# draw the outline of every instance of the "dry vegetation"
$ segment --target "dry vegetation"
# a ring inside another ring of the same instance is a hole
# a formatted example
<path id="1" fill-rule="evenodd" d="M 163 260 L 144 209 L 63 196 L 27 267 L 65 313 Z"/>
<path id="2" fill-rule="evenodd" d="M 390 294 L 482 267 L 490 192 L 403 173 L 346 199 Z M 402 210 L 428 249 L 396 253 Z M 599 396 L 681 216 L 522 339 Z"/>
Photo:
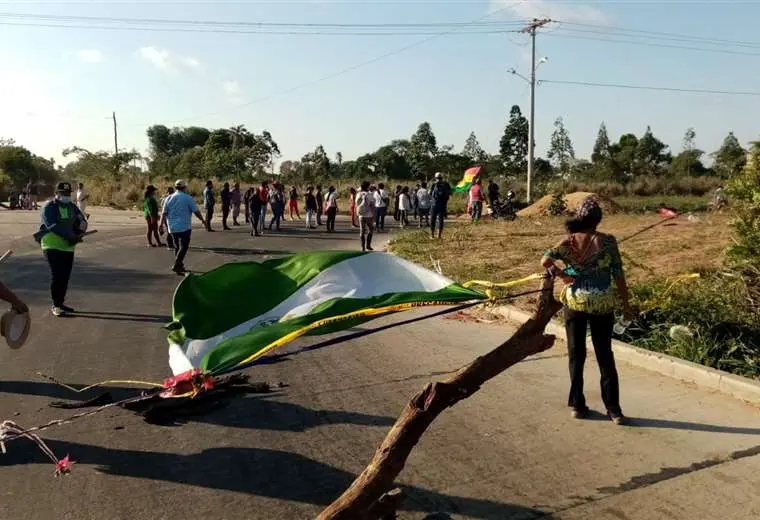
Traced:
<path id="1" fill-rule="evenodd" d="M 460 282 L 477 279 L 500 282 L 510 280 L 540 271 L 539 262 L 541 254 L 564 237 L 563 220 L 557 216 L 532 219 L 523 218 L 512 222 L 497 222 L 486 220 L 474 226 L 465 219 L 449 224 L 441 241 L 431 239 L 427 230 L 404 234 L 392 241 L 391 248 L 393 252 L 426 266 L 439 262 L 444 274 Z M 693 221 L 683 217 L 654 228 L 621 244 L 626 270 L 632 283 L 643 283 L 678 274 L 719 267 L 724 259 L 724 252 L 729 240 L 728 217 L 720 215 L 701 214 Z M 613 234 L 620 240 L 661 219 L 656 213 L 645 215 L 610 215 L 605 218 L 599 230 Z M 530 306 L 533 302 L 527 301 L 520 304 Z"/>

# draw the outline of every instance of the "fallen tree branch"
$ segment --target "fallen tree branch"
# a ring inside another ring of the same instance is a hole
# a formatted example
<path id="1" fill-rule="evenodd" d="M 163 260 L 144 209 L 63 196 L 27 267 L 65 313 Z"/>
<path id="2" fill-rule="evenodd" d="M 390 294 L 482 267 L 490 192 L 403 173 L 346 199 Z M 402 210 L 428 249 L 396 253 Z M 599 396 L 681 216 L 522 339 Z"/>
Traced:
<path id="1" fill-rule="evenodd" d="M 521 326 L 511 338 L 490 352 L 477 358 L 446 381 L 430 383 L 410 400 L 377 450 L 372 460 L 347 490 L 320 514 L 316 520 L 378 520 L 378 502 L 393 486 L 394 481 L 402 470 L 412 450 L 426 430 L 441 412 L 475 393 L 481 385 L 525 358 L 551 348 L 556 337 L 544 334 L 547 324 L 562 307 L 553 297 L 553 278 L 545 278 L 542 283 L 543 290 L 537 309 L 532 318 Z"/>

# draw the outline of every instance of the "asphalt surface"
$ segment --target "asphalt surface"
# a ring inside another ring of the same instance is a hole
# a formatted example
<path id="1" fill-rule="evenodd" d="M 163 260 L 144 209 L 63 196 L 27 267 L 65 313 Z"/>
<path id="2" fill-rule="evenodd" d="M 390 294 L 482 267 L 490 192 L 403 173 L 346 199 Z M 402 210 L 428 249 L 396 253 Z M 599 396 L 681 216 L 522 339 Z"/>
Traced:
<path id="1" fill-rule="evenodd" d="M 68 454 L 77 462 L 71 475 L 54 480 L 53 466 L 29 441 L 11 441 L 0 459 L 0 520 L 87 519 L 310 519 L 344 490 L 363 467 L 410 396 L 430 380 L 444 377 L 501 342 L 511 332 L 507 327 L 433 318 L 316 350 L 303 349 L 310 342 L 298 342 L 248 372 L 255 381 L 282 382 L 289 386 L 272 394 L 233 398 L 226 407 L 168 426 L 150 425 L 126 410 L 112 410 L 44 431 L 43 436 L 59 457 Z M 760 415 L 755 407 L 626 365 L 620 366 L 623 409 L 634 421 L 631 427 L 616 427 L 601 416 L 589 421 L 573 421 L 565 406 L 568 377 L 562 344 L 550 351 L 524 361 L 439 418 L 414 451 L 398 482 L 410 495 L 400 517 L 416 520 L 441 511 L 455 518 L 490 519 L 560 518 L 564 519 L 753 518 L 760 516 Z M 140 218 L 95 211 L 92 226 L 101 230 L 79 247 L 68 302 L 82 313 L 76 317 L 56 319 L 49 314 L 47 267 L 29 236 L 36 228 L 35 216 L 0 210 L 0 235 L 17 253 L 0 268 L 2 279 L 32 305 L 32 339 L 19 351 L 0 347 L 0 417 L 30 427 L 70 413 L 47 406 L 52 400 L 88 398 L 95 394 L 74 394 L 35 375 L 37 370 L 78 386 L 113 378 L 158 381 L 169 375 L 164 329 L 178 277 L 170 272 L 171 253 L 146 247 Z M 303 231 L 301 224 L 287 224 L 285 232 L 252 239 L 245 229 L 210 234 L 196 229 L 186 265 L 200 272 L 225 262 L 260 260 L 298 251 L 359 248 L 356 233 L 341 220 L 336 234 Z M 587 367 L 587 400 L 594 409 L 601 410 L 596 368 L 591 355 Z M 375 327 L 432 312 L 428 311 L 380 319 L 364 327 Z M 116 398 L 134 391 L 130 385 L 114 385 L 110 390 Z M 257 295 L 240 294 L 241 303 Z"/>

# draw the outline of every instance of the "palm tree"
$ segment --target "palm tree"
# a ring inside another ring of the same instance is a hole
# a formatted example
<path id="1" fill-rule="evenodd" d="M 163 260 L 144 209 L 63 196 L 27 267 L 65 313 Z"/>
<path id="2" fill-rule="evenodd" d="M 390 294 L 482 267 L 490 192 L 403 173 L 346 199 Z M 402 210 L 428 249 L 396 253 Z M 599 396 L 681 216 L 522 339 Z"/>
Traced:
<path id="1" fill-rule="evenodd" d="M 231 138 L 232 142 L 232 147 L 233 151 L 236 148 L 239 141 L 244 141 L 245 136 L 249 134 L 248 130 L 245 127 L 245 125 L 238 125 L 228 129 L 227 131 Z"/>

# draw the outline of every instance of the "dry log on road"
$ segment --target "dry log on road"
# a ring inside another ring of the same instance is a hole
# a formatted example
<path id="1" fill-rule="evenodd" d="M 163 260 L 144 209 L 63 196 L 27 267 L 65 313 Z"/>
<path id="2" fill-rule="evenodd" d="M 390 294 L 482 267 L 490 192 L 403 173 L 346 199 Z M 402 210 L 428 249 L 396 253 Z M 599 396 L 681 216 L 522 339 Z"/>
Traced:
<path id="1" fill-rule="evenodd" d="M 384 494 L 392 489 L 395 480 L 403 468 L 412 450 L 426 430 L 441 412 L 475 393 L 481 385 L 525 358 L 551 348 L 556 337 L 544 334 L 547 324 L 562 307 L 553 297 L 553 279 L 547 278 L 542 281 L 542 291 L 537 309 L 532 318 L 521 326 L 511 338 L 490 352 L 477 358 L 446 381 L 430 383 L 411 399 L 377 450 L 372 460 L 347 490 L 318 516 L 318 520 L 377 520 L 379 508 L 376 504 Z"/>

